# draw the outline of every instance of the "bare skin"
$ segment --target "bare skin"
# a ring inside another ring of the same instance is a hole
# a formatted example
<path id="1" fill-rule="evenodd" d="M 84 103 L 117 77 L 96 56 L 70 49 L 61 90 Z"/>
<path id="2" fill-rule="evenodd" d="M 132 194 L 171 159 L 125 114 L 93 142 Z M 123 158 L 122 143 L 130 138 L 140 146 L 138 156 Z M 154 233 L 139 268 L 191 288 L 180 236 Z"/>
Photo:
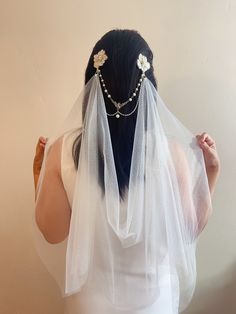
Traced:
<path id="1" fill-rule="evenodd" d="M 36 189 L 40 172 L 41 170 L 42 163 L 44 155 L 45 146 L 47 141 L 47 138 L 41 136 L 39 139 L 36 147 L 36 151 L 33 164 L 33 170 L 34 180 L 35 192 L 36 190 Z"/>
<path id="2" fill-rule="evenodd" d="M 40 196 L 36 207 L 35 214 L 37 224 L 42 233 L 47 241 L 53 244 L 61 242 L 68 236 L 71 214 L 71 210 L 64 187 L 62 182 L 60 164 L 60 141 L 56 141 L 55 145 L 49 154 L 48 170 L 46 164 L 46 170 L 51 176 L 45 176 L 45 181 L 41 187 L 47 191 L 41 201 Z M 215 142 L 210 135 L 205 132 L 196 136 L 198 143 L 203 152 L 205 163 L 208 180 L 209 188 L 212 197 L 214 192 L 220 170 L 220 162 Z M 43 160 L 45 147 L 47 140 L 45 137 L 41 136 L 38 141 L 36 148 L 36 151 L 33 164 L 33 170 L 35 189 L 35 200 L 36 198 L 36 190 Z M 47 194 L 52 195 L 47 198 Z"/>
<path id="3" fill-rule="evenodd" d="M 61 150 L 62 138 L 58 138 L 51 146 L 46 158 L 45 168 L 45 172 L 38 197 L 36 196 L 37 191 L 35 191 L 35 200 L 37 200 L 35 210 L 35 220 L 40 230 L 48 243 L 55 244 L 61 242 L 68 236 L 71 216 L 71 209 L 61 177 Z M 36 148 L 36 155 L 34 159 L 34 174 L 35 186 L 37 186 L 42 164 L 45 148 L 45 139 L 40 138 Z"/>
<path id="4" fill-rule="evenodd" d="M 212 195 L 213 195 L 216 185 L 219 173 L 220 173 L 220 160 L 217 151 L 215 142 L 210 135 L 205 132 L 204 132 L 200 135 L 196 135 L 197 140 L 199 145 L 203 152 L 205 163 L 208 180 L 209 187 L 211 194 Z"/>

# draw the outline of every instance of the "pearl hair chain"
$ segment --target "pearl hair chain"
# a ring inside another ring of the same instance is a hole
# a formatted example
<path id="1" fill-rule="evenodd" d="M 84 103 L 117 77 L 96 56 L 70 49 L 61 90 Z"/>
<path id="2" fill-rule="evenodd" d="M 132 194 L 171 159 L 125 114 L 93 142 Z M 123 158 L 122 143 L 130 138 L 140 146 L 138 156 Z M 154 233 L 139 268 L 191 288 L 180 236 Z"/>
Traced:
<path id="1" fill-rule="evenodd" d="M 133 92 L 131 97 L 126 101 L 122 103 L 117 102 L 112 98 L 107 89 L 103 78 L 100 70 L 98 69 L 95 75 L 99 77 L 105 93 L 110 100 L 115 106 L 117 110 L 115 113 L 107 113 L 108 116 L 116 116 L 117 119 L 118 117 L 119 119 L 120 115 L 125 116 L 129 116 L 133 113 L 134 113 L 137 108 L 138 104 L 138 100 L 133 110 L 130 113 L 126 114 L 125 114 L 121 112 L 120 111 L 121 108 L 130 102 L 132 102 L 133 98 L 136 97 L 138 91 L 141 85 L 141 84 L 145 77 L 145 76 L 144 72 L 139 80 L 139 82 L 136 87 L 134 92 Z"/>

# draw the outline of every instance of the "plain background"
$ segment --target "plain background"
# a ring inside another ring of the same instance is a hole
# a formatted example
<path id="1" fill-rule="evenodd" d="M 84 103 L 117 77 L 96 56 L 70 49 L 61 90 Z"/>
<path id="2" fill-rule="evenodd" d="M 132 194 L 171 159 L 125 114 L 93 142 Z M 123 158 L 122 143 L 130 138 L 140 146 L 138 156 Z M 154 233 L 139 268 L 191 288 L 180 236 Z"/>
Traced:
<path id="1" fill-rule="evenodd" d="M 216 141 L 222 164 L 221 173 L 213 201 L 214 212 L 200 239 L 197 252 L 198 280 L 195 295 L 186 314 L 236 314 L 236 234 L 235 185 L 236 169 L 235 165 L 236 151 L 235 147 L 236 125 L 236 0 L 145 0 L 94 1 L 76 0 L 20 0 L 0 0 L 0 118 L 1 146 L 0 179 L 0 242 L 1 246 L 0 263 L 0 314 L 62 314 L 62 302 L 56 284 L 46 271 L 35 251 L 31 233 L 31 219 L 34 208 L 34 192 L 32 166 L 36 143 L 40 135 L 49 136 L 60 124 L 75 100 L 83 84 L 85 67 L 94 44 L 104 33 L 114 28 L 137 29 L 150 45 L 154 53 L 154 64 L 161 97 L 178 118 L 194 133 L 209 132 Z"/>

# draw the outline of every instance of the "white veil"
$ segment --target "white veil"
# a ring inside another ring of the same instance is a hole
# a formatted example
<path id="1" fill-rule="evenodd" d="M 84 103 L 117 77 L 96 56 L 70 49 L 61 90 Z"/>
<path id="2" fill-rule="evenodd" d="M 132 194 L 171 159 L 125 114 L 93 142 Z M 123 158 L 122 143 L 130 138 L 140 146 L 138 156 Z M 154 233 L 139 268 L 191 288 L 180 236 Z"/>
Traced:
<path id="1" fill-rule="evenodd" d="M 130 172 L 129 187 L 126 192 L 126 201 L 120 200 L 118 184 L 106 109 L 99 77 L 95 74 L 85 85 L 60 130 L 50 137 L 46 145 L 44 157 L 38 184 L 36 204 L 39 197 L 43 180 L 46 159 L 50 148 L 59 137 L 68 133 L 81 133 L 81 144 L 78 169 L 74 189 L 70 227 L 68 238 L 58 244 L 48 244 L 38 229 L 33 215 L 33 229 L 37 251 L 48 270 L 56 280 L 64 297 L 78 292 L 87 284 L 97 285 L 97 289 L 116 307 L 122 309 L 137 309 L 152 303 L 159 297 L 161 288 L 161 279 L 164 273 L 170 273 L 170 283 L 173 291 L 177 289 L 180 294 L 180 311 L 184 310 L 191 300 L 196 282 L 195 250 L 199 235 L 212 211 L 210 194 L 202 151 L 198 145 L 194 135 L 168 110 L 151 81 L 146 76 L 141 85 L 138 97 L 137 115 Z M 99 165 L 99 157 L 103 164 L 102 171 Z"/>

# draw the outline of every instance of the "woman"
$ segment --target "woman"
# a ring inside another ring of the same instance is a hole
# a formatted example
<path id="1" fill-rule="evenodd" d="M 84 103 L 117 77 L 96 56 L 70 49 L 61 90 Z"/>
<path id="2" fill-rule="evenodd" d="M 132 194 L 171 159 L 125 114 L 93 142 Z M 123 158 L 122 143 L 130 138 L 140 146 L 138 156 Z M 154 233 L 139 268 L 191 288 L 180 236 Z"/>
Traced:
<path id="1" fill-rule="evenodd" d="M 199 235 L 207 223 L 211 210 L 210 198 L 213 194 L 219 173 L 220 164 L 214 140 L 205 132 L 196 136 L 196 143 L 188 131 L 166 108 L 157 94 L 157 86 L 152 63 L 153 55 L 151 49 L 138 32 L 130 30 L 112 30 L 104 35 L 96 44 L 89 59 L 85 75 L 85 90 L 77 105 L 81 106 L 82 122 L 75 130 L 71 125 L 76 121 L 75 114 L 71 114 L 67 122 L 74 121 L 52 141 L 48 151 L 43 176 L 36 197 L 37 201 L 35 213 L 36 223 L 44 238 L 49 243 L 55 245 L 66 242 L 66 276 L 63 288 L 66 292 L 66 313 L 77 313 L 90 314 L 96 312 L 106 314 L 111 313 L 142 314 L 178 313 L 183 311 L 190 302 L 195 286 L 195 245 Z M 44 155 L 46 139 L 41 136 L 36 148 L 34 163 L 35 190 L 37 188 Z"/>

